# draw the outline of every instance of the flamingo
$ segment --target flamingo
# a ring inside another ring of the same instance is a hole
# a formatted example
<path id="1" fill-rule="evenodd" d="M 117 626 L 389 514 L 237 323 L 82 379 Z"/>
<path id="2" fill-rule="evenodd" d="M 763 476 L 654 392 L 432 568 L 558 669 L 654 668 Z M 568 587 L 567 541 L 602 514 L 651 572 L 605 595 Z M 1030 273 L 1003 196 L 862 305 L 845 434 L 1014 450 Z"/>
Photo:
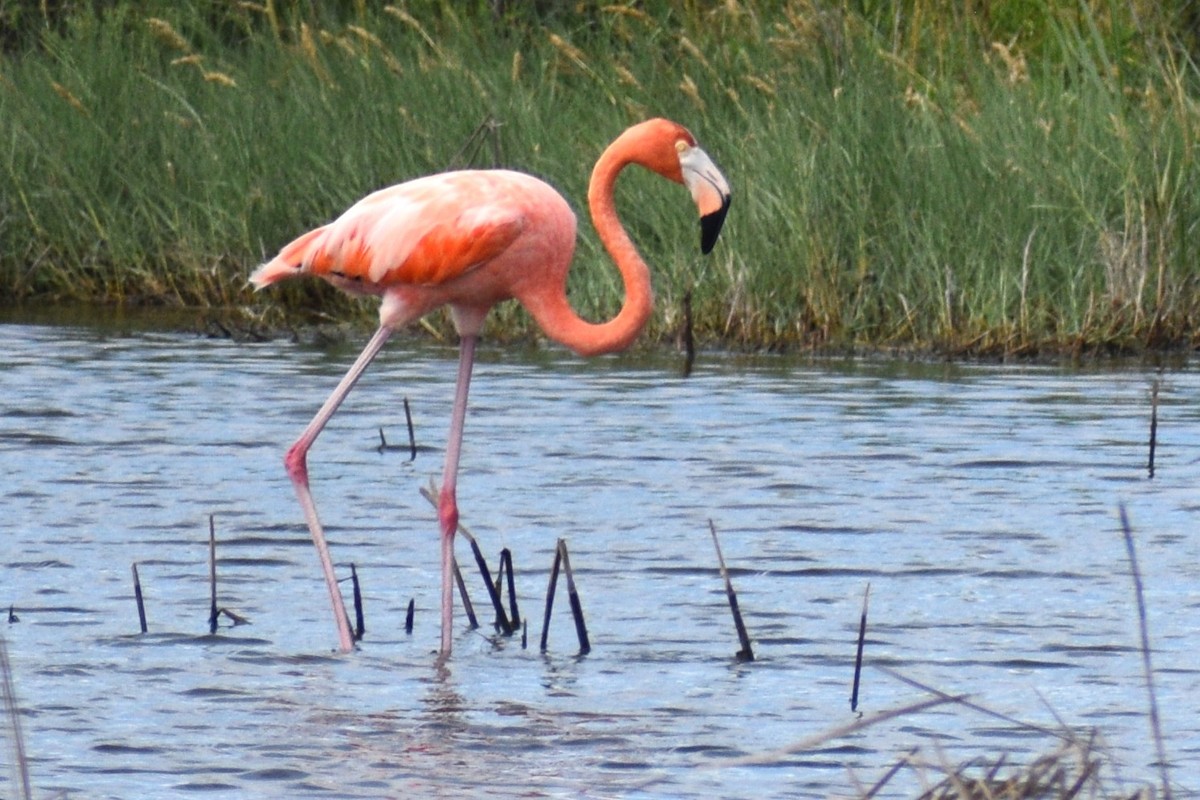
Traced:
<path id="1" fill-rule="evenodd" d="M 427 176 L 376 191 L 358 201 L 333 222 L 299 236 L 249 277 L 257 290 L 291 277 L 311 274 L 351 293 L 380 296 L 379 327 L 352 366 L 286 454 L 284 462 L 316 548 L 330 596 L 342 653 L 353 649 L 348 619 L 323 530 L 309 486 L 307 451 L 393 332 L 441 306 L 447 306 L 460 339 L 460 358 L 438 506 L 441 541 L 441 659 L 451 654 L 453 542 L 459 516 L 456 495 L 457 474 L 475 348 L 485 316 L 495 303 L 516 298 L 550 338 L 587 357 L 628 348 L 652 313 L 653 299 L 649 271 L 618 219 L 613 198 L 616 177 L 628 164 L 637 164 L 688 188 L 701 216 L 701 250 L 707 254 L 715 245 L 731 200 L 726 180 L 686 127 L 664 119 L 650 119 L 626 129 L 601 155 L 591 175 L 588 202 L 597 233 L 623 278 L 625 299 L 615 319 L 591 324 L 573 312 L 566 295 L 566 280 L 575 245 L 576 219 L 565 199 L 547 183 L 524 173 L 505 170 L 464 170 Z"/>

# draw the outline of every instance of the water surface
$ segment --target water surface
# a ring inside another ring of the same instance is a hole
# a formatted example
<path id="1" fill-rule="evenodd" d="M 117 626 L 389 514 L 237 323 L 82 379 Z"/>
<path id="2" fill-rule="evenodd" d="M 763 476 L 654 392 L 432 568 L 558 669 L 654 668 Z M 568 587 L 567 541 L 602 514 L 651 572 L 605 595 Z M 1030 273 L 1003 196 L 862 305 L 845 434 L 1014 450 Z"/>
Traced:
<path id="1" fill-rule="evenodd" d="M 0 361 L 0 599 L 21 621 L 4 626 L 36 793 L 95 798 L 500 796 L 679 797 L 844 796 L 876 781 L 909 750 L 932 764 L 1007 753 L 1017 764 L 1056 747 L 1055 737 L 958 706 L 906 715 L 798 753 L 774 751 L 855 720 L 848 703 L 862 593 L 872 587 L 860 710 L 870 716 L 930 696 L 874 668 L 880 666 L 1037 726 L 1100 731 L 1111 787 L 1156 778 L 1132 584 L 1116 509 L 1125 504 L 1137 538 L 1168 757 L 1177 792 L 1200 787 L 1200 669 L 1197 665 L 1200 373 L 1189 363 L 1162 373 L 1157 475 L 1146 476 L 1151 369 L 1084 369 L 702 356 L 693 378 L 679 379 L 677 359 L 630 356 L 584 361 L 558 351 L 520 352 L 484 346 L 475 376 L 458 499 L 494 570 L 500 548 L 511 548 L 530 646 L 460 625 L 450 665 L 436 667 L 438 578 L 435 514 L 417 491 L 440 473 L 456 350 L 399 339 L 389 345 L 309 455 L 314 491 L 343 576 L 354 562 L 363 583 L 367 633 L 358 652 L 339 656 L 319 568 L 280 458 L 354 357 L 355 345 L 252 344 L 149 331 L 10 323 Z M 567 539 L 594 649 L 580 658 L 566 605 L 557 605 L 545 655 L 535 646 L 557 538 Z M 742 664 L 709 534 L 710 523 L 718 529 L 759 660 Z M 208 516 L 214 514 L 219 542 L 220 603 L 252 621 L 208 636 Z M 378 449 L 380 427 L 394 444 L 406 441 L 402 398 L 410 399 L 421 453 Z M 886 786 L 884 796 L 912 797 L 927 778 L 906 767 Z M 139 563 L 151 632 L 140 636 L 129 571 Z M 0 794 L 14 795 L 12 756 L 5 747 Z M 477 573 L 467 572 L 477 609 L 489 620 Z M 402 629 L 410 597 L 416 608 L 413 634 Z M 473 562 L 460 538 L 459 561 Z"/>

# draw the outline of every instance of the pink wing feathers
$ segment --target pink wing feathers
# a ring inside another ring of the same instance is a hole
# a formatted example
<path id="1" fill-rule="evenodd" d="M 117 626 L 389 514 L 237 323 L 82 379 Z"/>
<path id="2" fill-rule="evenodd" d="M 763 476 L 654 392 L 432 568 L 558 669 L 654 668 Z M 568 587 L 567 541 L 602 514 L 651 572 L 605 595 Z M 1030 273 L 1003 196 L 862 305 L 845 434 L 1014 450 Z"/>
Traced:
<path id="1" fill-rule="evenodd" d="M 258 288 L 302 273 L 321 277 L 346 290 L 375 294 L 397 285 L 441 285 L 498 256 L 511 245 L 525 228 L 526 216 L 504 191 L 505 172 L 463 171 L 425 177 L 374 192 L 356 203 L 334 222 L 306 233 L 285 246 L 274 259 L 260 267 L 249 279 Z"/>

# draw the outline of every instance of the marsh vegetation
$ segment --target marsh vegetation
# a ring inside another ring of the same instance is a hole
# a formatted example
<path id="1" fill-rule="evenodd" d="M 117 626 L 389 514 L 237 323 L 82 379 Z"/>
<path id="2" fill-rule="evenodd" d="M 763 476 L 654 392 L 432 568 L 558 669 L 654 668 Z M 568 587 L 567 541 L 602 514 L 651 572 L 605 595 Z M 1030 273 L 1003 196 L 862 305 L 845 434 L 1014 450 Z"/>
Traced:
<path id="1" fill-rule="evenodd" d="M 655 271 L 659 303 L 649 342 L 674 335 L 688 291 L 699 342 L 750 348 L 885 348 L 978 354 L 1129 352 L 1197 346 L 1200 282 L 1194 247 L 1200 207 L 1196 162 L 1197 76 L 1188 5 L 1181 2 L 946 3 L 929 0 L 854 3 L 651 0 L 640 3 L 297 3 L 151 3 L 5 5 L 0 88 L 0 282 L 5 304 L 79 303 L 202 307 L 264 325 L 333 315 L 371 321 L 374 310 L 315 285 L 289 287 L 279 298 L 252 298 L 244 279 L 252 268 L 295 234 L 330 219 L 367 191 L 419 175 L 460 166 L 509 166 L 545 176 L 582 211 L 586 180 L 597 153 L 627 124 L 653 114 L 675 118 L 691 127 L 734 184 L 734 205 L 721 247 L 707 260 L 697 255 L 695 221 L 653 180 L 625 179 L 618 204 Z M 573 300 L 586 315 L 609 315 L 619 303 L 619 282 L 581 213 L 581 239 L 571 286 Z M 537 331 L 515 307 L 493 315 L 491 337 L 529 339 Z"/>

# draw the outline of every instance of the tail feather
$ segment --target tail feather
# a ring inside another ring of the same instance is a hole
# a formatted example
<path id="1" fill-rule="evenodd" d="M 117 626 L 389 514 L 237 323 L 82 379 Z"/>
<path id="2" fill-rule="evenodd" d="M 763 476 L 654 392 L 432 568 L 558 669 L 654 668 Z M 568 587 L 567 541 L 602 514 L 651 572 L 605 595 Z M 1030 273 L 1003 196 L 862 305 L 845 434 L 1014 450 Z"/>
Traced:
<path id="1" fill-rule="evenodd" d="M 299 237 L 284 247 L 276 257 L 259 267 L 248 279 L 259 290 L 276 282 L 301 274 L 311 260 L 309 257 L 313 241 L 324 232 L 325 228 L 318 228 Z"/>

